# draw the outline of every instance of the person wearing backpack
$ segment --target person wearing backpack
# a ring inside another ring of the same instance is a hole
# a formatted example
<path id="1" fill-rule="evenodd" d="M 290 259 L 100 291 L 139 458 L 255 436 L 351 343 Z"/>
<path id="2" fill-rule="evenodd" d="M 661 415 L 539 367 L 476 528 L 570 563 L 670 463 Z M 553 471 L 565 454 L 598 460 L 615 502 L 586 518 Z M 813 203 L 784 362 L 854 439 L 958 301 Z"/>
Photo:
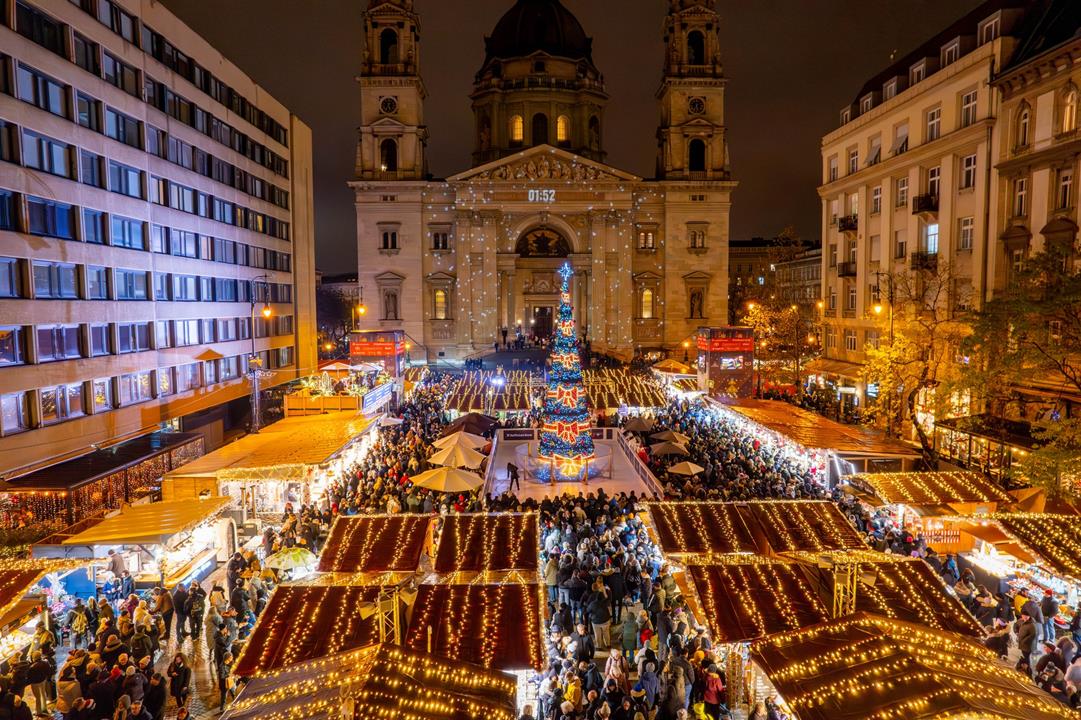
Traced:
<path id="1" fill-rule="evenodd" d="M 207 596 L 205 590 L 197 583 L 193 582 L 189 591 L 185 611 L 189 619 L 191 634 L 193 638 L 199 638 L 202 634 L 203 620 L 205 615 Z"/>

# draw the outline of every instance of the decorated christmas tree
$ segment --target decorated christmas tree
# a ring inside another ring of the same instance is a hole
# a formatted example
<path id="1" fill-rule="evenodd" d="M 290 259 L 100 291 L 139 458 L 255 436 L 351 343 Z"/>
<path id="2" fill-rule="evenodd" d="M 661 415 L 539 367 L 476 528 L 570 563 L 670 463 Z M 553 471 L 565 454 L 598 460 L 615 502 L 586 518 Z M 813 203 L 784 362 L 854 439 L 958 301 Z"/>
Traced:
<path id="1" fill-rule="evenodd" d="M 565 263 L 559 272 L 562 277 L 559 313 L 555 325 L 550 354 L 551 366 L 542 419 L 543 425 L 539 448 L 540 457 L 551 459 L 556 474 L 568 478 L 579 478 L 587 469 L 587 464 L 594 456 L 594 445 L 590 432 L 589 414 L 582 377 L 578 340 L 570 302 L 569 279 L 572 273 L 570 266 Z"/>

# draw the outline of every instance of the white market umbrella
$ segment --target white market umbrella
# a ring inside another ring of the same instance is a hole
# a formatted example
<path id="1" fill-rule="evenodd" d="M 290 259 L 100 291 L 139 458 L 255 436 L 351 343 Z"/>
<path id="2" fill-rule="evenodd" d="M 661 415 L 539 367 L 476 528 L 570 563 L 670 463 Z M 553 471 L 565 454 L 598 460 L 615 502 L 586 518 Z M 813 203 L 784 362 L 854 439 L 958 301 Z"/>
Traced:
<path id="1" fill-rule="evenodd" d="M 689 437 L 681 433 L 674 431 L 669 430 L 656 433 L 650 436 L 652 439 L 664 441 L 671 441 L 682 445 L 687 443 L 690 439 Z"/>
<path id="2" fill-rule="evenodd" d="M 456 445 L 473 449 L 477 449 L 482 448 L 488 444 L 488 440 L 478 435 L 464 431 L 459 431 L 436 440 L 432 443 L 435 448 L 444 449 Z"/>
<path id="3" fill-rule="evenodd" d="M 668 472 L 679 475 L 693 476 L 704 471 L 703 467 L 689 461 L 682 461 L 668 468 Z"/>
<path id="4" fill-rule="evenodd" d="M 690 454 L 687 448 L 680 444 L 673 442 L 661 442 L 650 447 L 650 453 L 653 455 L 669 455 L 671 454 L 686 455 Z"/>
<path id="5" fill-rule="evenodd" d="M 459 468 L 463 467 L 473 469 L 478 468 L 486 457 L 473 449 L 455 444 L 434 452 L 429 458 L 429 462 L 433 464 Z"/>
<path id="6" fill-rule="evenodd" d="M 439 492 L 453 493 L 470 492 L 477 489 L 483 485 L 485 479 L 474 473 L 452 467 L 440 467 L 422 473 L 411 478 L 414 485 L 420 487 Z"/>
<path id="7" fill-rule="evenodd" d="M 289 570 L 312 567 L 317 564 L 318 558 L 315 554 L 305 548 L 299 547 L 293 547 L 282 550 L 266 559 L 263 564 L 267 567 L 280 570 Z"/>
<path id="8" fill-rule="evenodd" d="M 383 427 L 394 426 L 401 425 L 404 421 L 403 419 L 395 417 L 389 415 L 385 415 L 379 420 L 379 425 Z"/>
<path id="9" fill-rule="evenodd" d="M 633 432 L 648 432 L 653 429 L 654 423 L 652 419 L 636 416 L 627 421 L 624 427 L 625 430 Z"/>

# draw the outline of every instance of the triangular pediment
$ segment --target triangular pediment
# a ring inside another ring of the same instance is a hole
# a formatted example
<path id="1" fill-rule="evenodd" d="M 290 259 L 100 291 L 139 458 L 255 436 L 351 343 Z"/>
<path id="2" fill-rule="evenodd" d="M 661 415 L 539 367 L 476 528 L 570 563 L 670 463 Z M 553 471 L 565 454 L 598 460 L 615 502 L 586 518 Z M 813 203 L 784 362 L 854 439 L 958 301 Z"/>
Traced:
<path id="1" fill-rule="evenodd" d="M 405 276 L 392 271 L 386 271 L 375 276 L 376 283 L 400 282 L 404 280 Z"/>
<path id="2" fill-rule="evenodd" d="M 712 274 L 702 271 L 693 271 L 682 276 L 683 280 L 708 280 L 712 278 Z"/>
<path id="3" fill-rule="evenodd" d="M 449 182 L 485 181 L 494 182 L 507 181 L 568 182 L 598 181 L 633 182 L 642 180 L 638 176 L 549 145 L 539 145 L 468 170 L 448 178 Z"/>

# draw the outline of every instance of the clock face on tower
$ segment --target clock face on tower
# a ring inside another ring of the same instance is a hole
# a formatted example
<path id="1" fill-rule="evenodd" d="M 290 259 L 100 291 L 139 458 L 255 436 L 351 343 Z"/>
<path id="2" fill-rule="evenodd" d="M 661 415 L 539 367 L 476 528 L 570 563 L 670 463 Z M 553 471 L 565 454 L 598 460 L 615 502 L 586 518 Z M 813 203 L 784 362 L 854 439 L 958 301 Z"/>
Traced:
<path id="1" fill-rule="evenodd" d="M 689 99 L 688 103 L 688 107 L 690 114 L 699 115 L 704 113 L 706 108 L 705 100 L 700 97 L 694 97 Z"/>
<path id="2" fill-rule="evenodd" d="M 392 96 L 386 96 L 381 99 L 380 104 L 380 109 L 382 113 L 387 115 L 394 114 L 398 108 L 398 103 L 396 98 Z"/>

